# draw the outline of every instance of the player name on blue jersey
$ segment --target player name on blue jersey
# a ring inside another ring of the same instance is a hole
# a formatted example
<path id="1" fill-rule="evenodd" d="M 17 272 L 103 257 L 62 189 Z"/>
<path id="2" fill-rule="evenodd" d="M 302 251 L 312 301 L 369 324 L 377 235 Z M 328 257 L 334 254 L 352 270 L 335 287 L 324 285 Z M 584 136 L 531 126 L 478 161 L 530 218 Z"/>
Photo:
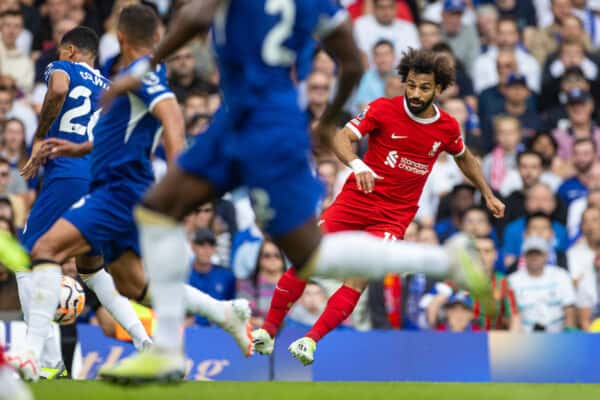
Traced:
<path id="1" fill-rule="evenodd" d="M 53 73 L 61 71 L 69 76 L 69 90 L 60 113 L 52 125 L 47 136 L 66 140 L 77 143 L 82 143 L 93 139 L 91 132 L 93 126 L 99 115 L 100 99 L 101 93 L 109 87 L 110 82 L 97 71 L 85 64 L 66 61 L 56 61 L 47 66 L 44 77 L 47 83 Z M 90 179 L 90 155 L 80 157 L 63 157 L 48 161 L 45 165 L 45 182 L 58 178 L 73 178 Z"/>

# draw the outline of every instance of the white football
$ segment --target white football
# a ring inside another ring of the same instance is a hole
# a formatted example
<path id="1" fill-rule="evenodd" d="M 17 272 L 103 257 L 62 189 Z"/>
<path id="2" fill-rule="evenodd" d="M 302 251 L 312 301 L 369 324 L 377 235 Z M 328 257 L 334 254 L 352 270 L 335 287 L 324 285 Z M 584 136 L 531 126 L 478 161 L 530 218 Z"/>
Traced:
<path id="1" fill-rule="evenodd" d="M 54 321 L 62 325 L 66 325 L 74 323 L 77 317 L 80 315 L 84 308 L 85 304 L 85 294 L 83 289 L 79 282 L 68 276 L 62 276 L 60 299 L 56 312 Z"/>

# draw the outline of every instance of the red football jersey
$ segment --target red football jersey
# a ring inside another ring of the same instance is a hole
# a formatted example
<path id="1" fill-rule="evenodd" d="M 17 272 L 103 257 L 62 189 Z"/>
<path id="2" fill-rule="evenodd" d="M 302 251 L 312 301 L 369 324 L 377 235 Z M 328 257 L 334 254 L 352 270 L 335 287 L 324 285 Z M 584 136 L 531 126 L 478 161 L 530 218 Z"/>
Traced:
<path id="1" fill-rule="evenodd" d="M 444 151 L 456 156 L 461 155 L 465 150 L 458 122 L 452 116 L 435 106 L 436 116 L 426 119 L 419 118 L 411 113 L 403 97 L 396 97 L 391 99 L 380 98 L 370 103 L 361 114 L 346 124 L 359 138 L 369 134 L 369 146 L 363 160 L 383 180 L 376 180 L 373 193 L 365 194 L 358 189 L 354 175 L 350 175 L 336 201 L 346 201 L 356 207 L 363 207 L 373 210 L 374 205 L 384 209 L 377 212 L 415 214 L 418 208 L 418 204 L 424 185 L 439 154 Z"/>

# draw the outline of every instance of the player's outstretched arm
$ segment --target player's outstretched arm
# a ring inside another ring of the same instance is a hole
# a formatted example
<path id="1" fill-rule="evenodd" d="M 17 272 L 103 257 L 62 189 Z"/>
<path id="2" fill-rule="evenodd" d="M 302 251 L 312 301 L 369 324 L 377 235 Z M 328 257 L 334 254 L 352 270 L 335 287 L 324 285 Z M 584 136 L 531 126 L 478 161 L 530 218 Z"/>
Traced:
<path id="1" fill-rule="evenodd" d="M 175 98 L 166 98 L 157 103 L 152 110 L 152 114 L 158 119 L 159 119 L 164 129 L 163 132 L 163 140 L 165 147 L 167 158 L 170 163 L 174 162 L 177 156 L 183 149 L 185 145 L 185 125 L 183 116 Z"/>
<path id="2" fill-rule="evenodd" d="M 350 21 L 345 21 L 322 40 L 322 44 L 326 51 L 333 56 L 339 67 L 339 76 L 337 90 L 333 100 L 325 111 L 316 129 L 322 143 L 331 146 L 336 124 L 339 120 L 340 114 L 346 102 L 359 82 L 363 72 L 362 58 L 353 36 L 352 27 Z"/>
<path id="3" fill-rule="evenodd" d="M 93 142 L 89 141 L 81 143 L 75 143 L 67 140 L 56 138 L 50 138 L 43 142 L 49 159 L 55 159 L 61 157 L 81 157 L 91 152 L 93 148 Z"/>
<path id="4" fill-rule="evenodd" d="M 367 165 L 356 155 L 351 144 L 358 141 L 358 137 L 350 128 L 346 127 L 336 132 L 333 139 L 333 150 L 339 159 L 353 170 L 358 188 L 365 193 L 369 193 L 372 192 L 375 184 L 375 179 L 382 179 Z"/>
<path id="5" fill-rule="evenodd" d="M 501 218 L 504 216 L 505 206 L 494 194 L 484 178 L 481 167 L 478 161 L 467 147 L 461 155 L 455 157 L 455 160 L 458 166 L 466 177 L 480 190 L 488 208 L 496 218 Z"/>
<path id="6" fill-rule="evenodd" d="M 21 171 L 21 175 L 27 179 L 30 179 L 36 176 L 40 167 L 44 162 L 48 154 L 42 140 L 46 138 L 47 133 L 60 112 L 62 108 L 68 92 L 70 79 L 66 72 L 59 70 L 55 70 L 50 76 L 48 82 L 48 89 L 43 102 L 38 126 L 35 133 L 32 151 L 30 158 Z"/>

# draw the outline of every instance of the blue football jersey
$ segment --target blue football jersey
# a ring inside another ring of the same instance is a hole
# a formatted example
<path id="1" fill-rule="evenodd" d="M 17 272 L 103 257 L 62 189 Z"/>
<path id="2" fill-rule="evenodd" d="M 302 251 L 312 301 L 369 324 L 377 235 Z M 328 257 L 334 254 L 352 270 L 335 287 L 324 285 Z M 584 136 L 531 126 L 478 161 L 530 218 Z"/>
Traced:
<path id="1" fill-rule="evenodd" d="M 158 143 L 162 132 L 162 126 L 159 120 L 152 115 L 152 110 L 158 102 L 166 98 L 175 97 L 169 88 L 167 82 L 166 69 L 165 65 L 158 65 L 154 72 L 150 72 L 145 75 L 139 88 L 135 91 L 118 97 L 107 110 L 103 110 L 93 130 L 94 140 L 94 149 L 92 153 L 92 186 L 124 179 L 147 187 L 154 179 L 151 161 L 151 155 Z M 130 71 L 141 59 L 138 59 L 125 68 L 123 73 Z"/>
<path id="2" fill-rule="evenodd" d="M 248 108 L 252 109 L 273 107 L 282 108 L 297 107 L 297 92 L 291 75 L 294 66 L 302 79 L 307 73 L 315 43 L 314 38 L 323 38 L 348 18 L 347 12 L 333 0 L 231 0 L 223 3 L 216 16 L 212 27 L 214 46 L 216 52 L 225 104 L 234 117 Z"/>
<path id="3" fill-rule="evenodd" d="M 99 115 L 99 102 L 101 93 L 109 87 L 110 82 L 98 72 L 85 64 L 66 61 L 57 61 L 49 64 L 45 71 L 44 78 L 47 83 L 53 73 L 60 70 L 66 73 L 69 78 L 69 90 L 60 113 L 52 125 L 47 136 L 66 140 L 77 143 L 82 143 L 92 139 L 89 128 L 95 123 Z M 56 178 L 77 178 L 90 179 L 90 154 L 79 158 L 71 157 L 63 157 L 48 161 L 44 167 L 44 176 L 46 181 Z"/>

